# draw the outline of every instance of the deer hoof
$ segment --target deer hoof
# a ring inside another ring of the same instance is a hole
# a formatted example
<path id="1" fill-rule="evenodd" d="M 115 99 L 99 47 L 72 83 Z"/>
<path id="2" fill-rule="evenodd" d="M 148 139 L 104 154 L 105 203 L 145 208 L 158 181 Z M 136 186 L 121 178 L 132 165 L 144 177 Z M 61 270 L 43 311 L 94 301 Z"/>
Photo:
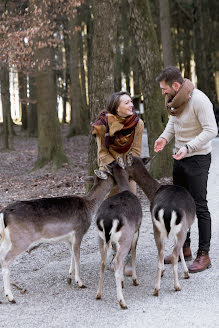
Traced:
<path id="1" fill-rule="evenodd" d="M 70 286 L 72 281 L 72 280 L 69 276 L 67 279 L 67 282 Z"/>
<path id="2" fill-rule="evenodd" d="M 139 284 L 140 283 L 136 280 L 138 279 L 133 279 L 133 284 L 134 286 L 138 286 Z"/>
<path id="3" fill-rule="evenodd" d="M 157 289 L 155 289 L 153 293 L 153 296 L 158 296 L 159 294 L 159 290 Z"/>
<path id="4" fill-rule="evenodd" d="M 128 308 L 124 301 L 120 300 L 119 305 L 120 303 L 120 307 L 124 310 L 128 309 Z"/>
<path id="5" fill-rule="evenodd" d="M 13 300 L 9 300 L 10 304 L 16 304 L 16 303 L 15 299 L 11 299 Z"/>
<path id="6" fill-rule="evenodd" d="M 189 279 L 190 278 L 189 273 L 188 271 L 184 273 L 184 277 L 185 279 Z"/>
<path id="7" fill-rule="evenodd" d="M 98 293 L 96 296 L 96 300 L 100 300 L 101 298 L 101 294 Z"/>

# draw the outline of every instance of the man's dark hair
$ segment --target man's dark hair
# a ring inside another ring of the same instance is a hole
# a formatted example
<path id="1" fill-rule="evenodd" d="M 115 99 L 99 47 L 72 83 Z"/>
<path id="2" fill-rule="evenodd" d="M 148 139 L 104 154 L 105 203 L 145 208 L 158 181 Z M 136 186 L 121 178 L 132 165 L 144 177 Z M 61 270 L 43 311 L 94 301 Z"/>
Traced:
<path id="1" fill-rule="evenodd" d="M 120 100 L 121 96 L 126 95 L 128 95 L 130 98 L 131 96 L 128 92 L 124 91 L 119 91 L 121 92 L 116 92 L 110 95 L 106 108 L 106 110 L 112 114 L 116 115 L 116 111 L 120 104 Z"/>
<path id="2" fill-rule="evenodd" d="M 173 82 L 179 82 L 181 85 L 183 82 L 183 78 L 179 69 L 174 66 L 168 66 L 167 68 L 166 66 L 158 76 L 156 79 L 157 82 L 159 82 L 163 81 L 170 86 L 172 86 Z"/>

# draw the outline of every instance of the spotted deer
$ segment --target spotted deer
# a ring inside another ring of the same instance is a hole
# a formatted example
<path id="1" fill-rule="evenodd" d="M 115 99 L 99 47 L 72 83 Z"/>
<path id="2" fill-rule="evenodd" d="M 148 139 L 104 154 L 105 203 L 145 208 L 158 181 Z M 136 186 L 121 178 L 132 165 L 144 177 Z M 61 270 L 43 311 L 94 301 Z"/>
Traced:
<path id="1" fill-rule="evenodd" d="M 183 245 L 186 239 L 187 232 L 195 220 L 196 210 L 195 203 L 191 195 L 185 188 L 175 185 L 162 185 L 151 176 L 145 166 L 142 160 L 129 154 L 127 158 L 126 169 L 129 175 L 142 189 L 150 201 L 150 209 L 152 217 L 154 236 L 158 252 L 158 265 L 154 291 L 154 295 L 158 296 L 160 288 L 161 278 L 164 271 L 164 243 L 167 238 L 172 235 L 174 239 L 174 246 L 171 258 L 174 276 L 174 287 L 176 291 L 181 290 L 178 277 L 178 260 L 180 256 L 184 271 L 184 276 L 187 280 L 190 276 L 186 265 L 183 253 Z"/>
<path id="2" fill-rule="evenodd" d="M 124 284 L 124 276 L 123 272 L 124 268 L 124 261 L 131 248 L 132 268 L 132 275 L 133 285 L 137 286 L 138 282 L 136 272 L 136 249 L 142 217 L 142 211 L 140 202 L 136 195 L 133 194 L 130 190 L 127 172 L 122 168 L 117 165 L 112 168 L 112 173 L 119 189 L 119 193 L 107 199 L 102 203 L 97 212 L 96 219 L 99 235 L 99 244 L 101 256 L 101 265 L 99 285 L 96 297 L 96 299 L 101 299 L 102 295 L 103 281 L 106 263 L 107 251 L 110 247 L 112 243 L 116 243 L 116 255 L 113 262 L 115 274 L 117 297 L 119 303 L 122 309 L 127 309 L 127 307 L 122 291 Z M 119 165 L 123 166 L 122 160 Z"/>
<path id="3" fill-rule="evenodd" d="M 74 195 L 58 197 L 34 199 L 30 200 L 18 201 L 9 205 L 2 210 L 0 214 L 0 262 L 2 269 L 4 292 L 10 303 L 16 303 L 10 287 L 9 266 L 17 256 L 32 246 L 38 243 L 49 242 L 65 242 L 69 245 L 71 252 L 71 262 L 69 271 L 68 282 L 70 284 L 72 280 L 73 273 L 75 265 L 75 281 L 81 289 L 85 287 L 80 276 L 80 248 L 81 242 L 91 223 L 92 218 L 105 197 L 110 191 L 114 183 L 113 178 L 106 172 L 96 170 L 95 173 L 94 185 L 88 194 L 84 196 L 78 196 Z"/>

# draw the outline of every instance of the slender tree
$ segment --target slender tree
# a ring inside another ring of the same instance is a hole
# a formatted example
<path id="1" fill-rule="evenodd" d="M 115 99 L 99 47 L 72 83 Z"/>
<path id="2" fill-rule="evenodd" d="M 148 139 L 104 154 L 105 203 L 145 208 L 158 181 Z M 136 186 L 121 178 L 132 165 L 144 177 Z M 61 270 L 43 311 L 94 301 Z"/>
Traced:
<path id="1" fill-rule="evenodd" d="M 164 129 L 167 122 L 167 114 L 164 110 L 164 103 L 159 86 L 155 79 L 161 70 L 161 59 L 157 40 L 152 19 L 148 0 L 128 0 L 131 11 L 131 23 L 135 36 L 138 52 L 138 58 L 141 66 L 142 82 L 142 89 L 146 114 L 145 120 L 147 129 L 150 154 L 152 157 L 154 142 Z M 172 151 L 171 147 L 167 147 L 165 150 L 155 157 L 151 166 L 151 172 L 154 177 L 159 178 L 166 176 L 171 176 L 172 170 Z"/>
<path id="2" fill-rule="evenodd" d="M 38 124 L 37 105 L 37 98 L 36 85 L 36 81 L 35 74 L 31 73 L 30 75 L 29 73 L 29 96 L 28 103 L 29 101 L 28 109 L 28 113 L 27 117 L 28 121 L 28 136 L 33 137 L 37 137 L 38 133 Z"/>
<path id="3" fill-rule="evenodd" d="M 52 161 L 54 167 L 58 168 L 64 163 L 68 162 L 62 143 L 60 127 L 58 119 L 57 110 L 56 87 L 55 74 L 51 68 L 50 70 L 48 66 L 46 71 L 39 71 L 36 75 L 37 97 L 38 128 L 38 156 L 37 161 L 35 164 L 35 168 L 42 167 Z M 51 58 L 48 56 L 52 56 L 50 49 L 44 49 L 40 51 L 42 56 L 45 56 L 45 58 Z"/>
<path id="4" fill-rule="evenodd" d="M 214 79 L 215 70 L 213 61 L 214 55 L 218 50 L 214 45 L 215 41 L 213 37 L 214 35 L 214 22 L 211 13 L 209 9 L 209 4 L 202 0 L 193 0 L 193 17 L 194 47 L 195 61 L 196 65 L 197 83 L 198 88 L 207 94 L 208 96 L 214 104 L 217 102 L 216 92 L 215 77 Z M 209 28 L 206 31 L 206 26 Z"/>
<path id="5" fill-rule="evenodd" d="M 9 72 L 8 65 L 4 63 L 0 63 L 0 75 L 1 91 L 1 95 L 3 111 L 3 148 L 6 149 L 13 149 L 13 132 L 11 116 L 11 105 L 10 101 L 9 82 Z"/>
<path id="6" fill-rule="evenodd" d="M 84 103 L 84 98 L 82 94 L 82 87 L 83 65 L 83 60 L 81 60 L 81 56 L 84 56 L 81 53 L 81 23 L 76 14 L 75 17 L 69 17 L 69 25 L 68 29 L 71 31 L 69 41 L 69 62 L 70 82 L 71 110 L 71 121 L 68 134 L 68 137 L 75 135 L 82 134 L 86 134 L 88 131 L 88 109 L 86 103 Z"/>
<path id="7" fill-rule="evenodd" d="M 98 114 L 105 108 L 108 97 L 114 90 L 114 57 L 116 46 L 117 19 L 119 0 L 92 0 L 93 26 L 93 35 L 91 52 L 90 79 L 90 88 L 89 92 L 90 110 L 91 120 L 94 121 Z M 93 174 L 93 169 L 97 166 L 96 159 L 97 158 L 96 151 L 96 144 L 94 139 L 91 135 L 90 139 L 89 158 L 89 173 Z"/>
<path id="8" fill-rule="evenodd" d="M 117 31 L 117 36 L 116 51 L 114 59 L 114 73 L 115 71 L 114 78 L 114 90 L 116 91 L 120 91 L 122 88 L 122 67 L 121 52 L 120 47 L 121 45 L 119 41 L 119 34 Z"/>
<path id="9" fill-rule="evenodd" d="M 163 60 L 164 66 L 166 66 L 175 65 L 175 61 L 173 52 L 172 43 L 171 31 L 170 26 L 171 26 L 170 21 L 170 15 L 169 0 L 159 0 L 160 18 L 160 26 L 161 34 L 162 46 Z"/>
<path id="10" fill-rule="evenodd" d="M 28 126 L 27 123 L 28 125 L 27 114 L 28 116 L 27 109 L 27 75 L 22 72 L 20 72 L 18 73 L 19 89 L 19 97 L 21 105 L 21 115 L 22 127 L 21 125 L 22 130 L 26 131 Z"/>
<path id="11" fill-rule="evenodd" d="M 53 48 L 49 44 L 49 40 L 51 31 L 48 30 L 41 41 L 40 37 L 35 41 L 40 44 L 40 41 L 44 44 L 40 47 L 38 47 L 35 53 L 36 59 L 41 63 L 46 63 L 45 67 L 42 65 L 36 72 L 36 89 L 38 121 L 38 157 L 34 168 L 42 167 L 51 162 L 55 168 L 59 168 L 62 164 L 67 162 L 68 160 L 65 154 L 64 149 L 62 144 L 61 133 L 57 112 L 57 95 L 56 88 L 57 84 L 55 78 L 56 76 L 53 68 L 55 64 L 54 61 L 54 53 Z M 36 1 L 35 4 L 38 9 L 38 19 L 44 21 L 49 18 L 50 8 L 51 7 Z"/>

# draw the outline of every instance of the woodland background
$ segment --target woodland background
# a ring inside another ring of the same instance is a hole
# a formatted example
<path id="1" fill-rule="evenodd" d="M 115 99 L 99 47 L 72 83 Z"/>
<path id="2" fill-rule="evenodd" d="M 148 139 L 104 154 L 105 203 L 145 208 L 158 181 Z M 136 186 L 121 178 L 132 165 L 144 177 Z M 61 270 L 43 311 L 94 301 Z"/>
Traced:
<path id="1" fill-rule="evenodd" d="M 131 92 L 136 108 L 145 122 L 148 138 L 149 153 L 153 156 L 153 144 L 164 128 L 168 118 L 164 108 L 164 101 L 158 84 L 154 80 L 164 66 L 175 65 L 183 72 L 184 77 L 192 79 L 198 88 L 207 94 L 214 106 L 215 114 L 218 108 L 219 62 L 218 22 L 217 17 L 219 4 L 217 0 L 88 0 L 81 1 L 70 0 L 0 0 L 0 81 L 2 118 L 0 134 L 2 164 L 0 170 L 4 168 L 4 158 L 12 158 L 15 149 L 19 155 L 16 162 L 22 167 L 26 144 L 34 144 L 34 151 L 28 153 L 28 169 L 40 169 L 44 167 L 61 168 L 83 158 L 82 152 L 86 152 L 86 158 L 83 162 L 83 169 L 91 173 L 96 165 L 96 147 L 94 138 L 90 136 L 90 124 L 104 107 L 110 93 L 123 89 Z M 153 160 L 151 167 L 151 174 L 157 178 L 171 175 L 171 162 L 172 144 L 168 149 Z M 12 112 L 10 80 L 13 73 L 18 79 L 20 114 L 17 121 L 12 119 Z M 75 147 L 73 159 L 71 148 L 64 146 L 72 137 L 79 147 Z M 80 142 L 85 141 L 86 136 L 86 146 Z"/>
<path id="2" fill-rule="evenodd" d="M 147 149 L 147 135 L 149 142 L 149 152 L 153 156 L 153 143 L 165 126 L 167 119 L 159 86 L 154 80 L 164 65 L 175 64 L 202 90 L 209 96 L 216 110 L 218 102 L 216 90 L 218 78 L 218 23 L 216 16 L 218 9 L 218 1 L 206 0 L 94 0 L 90 1 L 60 0 L 0 0 L 0 117 L 4 117 L 0 125 L 0 210 L 12 202 L 19 200 L 68 195 L 84 194 L 86 190 L 84 178 L 92 172 L 96 158 L 95 140 L 90 137 L 90 123 L 104 107 L 110 93 L 122 89 L 130 90 L 134 100 L 136 109 L 145 109 L 140 115 L 144 120 L 147 133 L 143 138 L 145 156 Z M 2 292 L 0 296 L 1 307 L 0 327 L 38 328 L 51 327 L 145 327 L 145 323 L 151 327 L 176 327 L 216 327 L 218 323 L 218 294 L 217 290 L 219 259 L 218 199 L 219 191 L 218 180 L 219 137 L 213 140 L 212 163 L 209 178 L 209 207 L 212 214 L 212 243 L 211 250 L 212 269 L 196 275 L 185 282 L 181 271 L 182 289 L 179 295 L 173 289 L 172 267 L 167 266 L 162 284 L 161 298 L 152 297 L 157 254 L 150 215 L 149 201 L 138 187 L 137 194 L 142 204 L 143 218 L 137 253 L 137 269 L 141 284 L 136 288 L 127 277 L 124 290 L 130 311 L 118 311 L 115 284 L 111 271 L 105 272 L 104 297 L 101 302 L 95 300 L 100 263 L 96 228 L 94 222 L 83 240 L 81 248 L 81 274 L 88 288 L 79 290 L 74 284 L 68 287 L 66 281 L 70 256 L 67 245 L 45 243 L 31 252 L 25 252 L 18 257 L 11 266 L 11 281 L 17 304 L 11 307 Z M 156 177 L 171 176 L 171 145 L 169 150 L 158 154 L 151 165 L 152 174 Z M 13 102 L 14 98 L 13 77 L 17 78 L 20 104 L 18 118 L 14 118 Z M 192 251 L 197 249 L 197 223 L 192 230 Z M 26 290 L 23 296 L 17 288 L 17 284 Z M 169 182 L 169 178 L 162 178 L 163 183 Z M 0 290 L 4 290 L 1 279 Z"/>

